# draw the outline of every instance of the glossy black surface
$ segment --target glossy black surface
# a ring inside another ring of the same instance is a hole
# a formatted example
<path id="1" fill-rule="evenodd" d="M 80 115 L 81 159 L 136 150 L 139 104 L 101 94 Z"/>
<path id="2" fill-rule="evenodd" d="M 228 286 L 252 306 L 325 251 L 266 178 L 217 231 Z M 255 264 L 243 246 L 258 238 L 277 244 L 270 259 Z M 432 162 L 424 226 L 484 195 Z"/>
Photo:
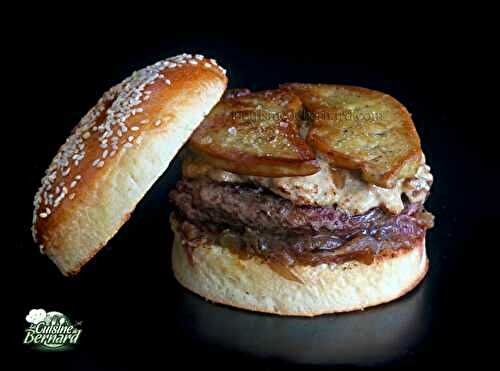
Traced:
<path id="1" fill-rule="evenodd" d="M 64 45 L 56 38 L 43 46 L 33 44 L 33 52 L 48 55 L 39 61 L 37 83 L 48 90 L 34 101 L 27 114 L 31 135 L 25 158 L 13 263 L 15 278 L 10 286 L 15 291 L 13 326 L 17 360 L 33 364 L 70 369 L 143 369 L 148 365 L 168 365 L 181 360 L 189 365 L 215 366 L 234 369 L 256 366 L 260 368 L 289 367 L 299 364 L 350 366 L 454 366 L 482 362 L 476 355 L 489 354 L 488 345 L 483 343 L 482 306 L 488 296 L 486 286 L 475 283 L 484 271 L 471 262 L 471 247 L 492 240 L 483 230 L 495 228 L 497 217 L 488 193 L 471 173 L 486 173 L 486 143 L 478 134 L 466 130 L 463 108 L 468 104 L 459 91 L 469 77 L 463 73 L 459 84 L 447 58 L 398 59 L 396 51 L 386 64 L 375 58 L 355 57 L 353 63 L 342 63 L 334 51 L 301 51 L 262 44 L 256 47 L 250 38 L 231 39 L 221 35 L 188 35 L 128 44 L 124 39 L 111 51 L 104 40 L 79 37 Z M 316 82 L 354 84 L 386 92 L 396 97 L 411 111 L 436 181 L 426 207 L 436 216 L 436 226 L 428 234 L 428 250 L 431 264 L 428 276 L 414 291 L 398 301 L 361 312 L 318 317 L 313 319 L 285 318 L 242 311 L 209 303 L 176 285 L 170 267 L 170 248 L 172 237 L 168 221 L 170 206 L 166 195 L 179 177 L 178 163 L 172 165 L 141 202 L 130 220 L 99 255 L 74 279 L 63 278 L 47 258 L 40 255 L 30 238 L 31 202 L 45 168 L 75 123 L 95 102 L 104 90 L 144 65 L 183 51 L 198 52 L 217 59 L 229 72 L 230 86 L 257 89 L 272 88 L 283 82 Z M 21 345 L 25 316 L 32 307 L 58 310 L 83 323 L 82 341 L 74 352 L 45 354 L 30 351 Z M 97 48 L 100 58 L 82 51 L 90 45 Z M 58 96 L 56 105 L 52 104 L 54 93 Z"/>

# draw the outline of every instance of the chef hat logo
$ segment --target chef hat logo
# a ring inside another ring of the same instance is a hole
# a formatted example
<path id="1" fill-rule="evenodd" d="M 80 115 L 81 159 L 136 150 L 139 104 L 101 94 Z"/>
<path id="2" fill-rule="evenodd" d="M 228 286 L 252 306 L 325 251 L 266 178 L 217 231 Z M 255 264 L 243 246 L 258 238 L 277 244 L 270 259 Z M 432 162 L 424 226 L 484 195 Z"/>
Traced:
<path id="1" fill-rule="evenodd" d="M 37 324 L 45 320 L 47 314 L 45 310 L 43 309 L 32 309 L 26 317 L 26 320 L 28 323 Z"/>
<path id="2" fill-rule="evenodd" d="M 46 324 L 51 325 L 60 325 L 69 324 L 69 322 L 66 316 L 59 312 L 53 311 L 46 313 L 45 322 Z"/>

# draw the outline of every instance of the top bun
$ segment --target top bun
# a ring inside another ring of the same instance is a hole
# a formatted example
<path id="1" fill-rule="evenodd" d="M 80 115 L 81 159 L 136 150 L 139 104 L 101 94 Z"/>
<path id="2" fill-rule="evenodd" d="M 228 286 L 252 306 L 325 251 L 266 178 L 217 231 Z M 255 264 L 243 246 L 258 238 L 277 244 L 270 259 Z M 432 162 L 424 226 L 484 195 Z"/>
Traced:
<path id="1" fill-rule="evenodd" d="M 159 62 L 135 72 L 121 83 L 111 88 L 82 119 L 53 159 L 35 197 L 32 232 L 35 242 L 39 243 L 41 250 L 50 257 L 64 275 L 76 274 L 107 242 L 126 221 L 139 201 L 162 173 L 191 134 L 224 93 L 227 83 L 224 69 L 217 65 L 215 61 L 199 55 L 182 54 Z"/>

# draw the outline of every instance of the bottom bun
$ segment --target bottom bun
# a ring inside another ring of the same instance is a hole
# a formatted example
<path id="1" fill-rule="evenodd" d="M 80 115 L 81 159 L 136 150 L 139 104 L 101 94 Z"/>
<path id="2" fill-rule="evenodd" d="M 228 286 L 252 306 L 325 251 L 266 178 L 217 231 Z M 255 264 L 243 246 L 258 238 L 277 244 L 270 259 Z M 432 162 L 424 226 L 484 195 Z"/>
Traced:
<path id="1" fill-rule="evenodd" d="M 213 244 L 204 244 L 193 249 L 191 262 L 186 250 L 182 245 L 181 237 L 173 223 L 175 237 L 172 254 L 172 263 L 175 276 L 181 285 L 211 301 L 244 309 L 281 315 L 310 316 L 331 313 L 353 311 L 388 302 L 402 296 L 414 288 L 424 277 L 429 267 L 425 249 L 425 241 L 409 250 L 400 250 L 393 254 L 378 255 L 372 264 L 367 265 L 354 261 L 338 264 L 322 264 L 318 266 L 296 266 L 293 271 L 302 279 L 303 283 L 291 281 L 278 274 L 258 258 L 254 257 L 247 260 L 243 260 L 226 248 Z"/>

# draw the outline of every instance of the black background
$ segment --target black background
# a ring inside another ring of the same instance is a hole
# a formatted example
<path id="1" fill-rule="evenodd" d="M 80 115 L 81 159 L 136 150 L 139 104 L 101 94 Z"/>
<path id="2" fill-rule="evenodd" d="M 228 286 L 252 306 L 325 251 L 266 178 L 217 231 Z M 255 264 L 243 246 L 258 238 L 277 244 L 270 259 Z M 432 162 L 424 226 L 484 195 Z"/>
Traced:
<path id="1" fill-rule="evenodd" d="M 318 31 L 313 39 L 284 30 L 260 34 L 232 30 L 216 33 L 199 32 L 181 33 L 172 30 L 147 37 L 131 32 L 125 37 L 103 37 L 101 33 L 79 32 L 66 26 L 35 31 L 25 46 L 34 63 L 29 63 L 23 101 L 23 135 L 30 143 L 22 157 L 23 169 L 16 212 L 14 258 L 5 263 L 15 270 L 7 286 L 14 292 L 13 339 L 15 358 L 23 364 L 65 369 L 146 369 L 153 365 L 168 366 L 179 360 L 190 366 L 285 368 L 313 365 L 407 367 L 477 365 L 491 357 L 493 347 L 486 337 L 496 316 L 491 307 L 496 295 L 485 283 L 496 279 L 488 275 L 485 266 L 497 246 L 489 233 L 498 224 L 491 186 L 496 187 L 496 174 L 486 161 L 493 155 L 496 132 L 494 111 L 485 122 L 470 107 L 482 111 L 482 98 L 474 90 L 484 67 L 480 55 L 476 55 L 476 65 L 464 62 L 469 51 L 460 38 L 447 34 L 407 39 L 403 46 L 395 40 L 379 42 L 385 36 L 374 33 L 369 42 L 344 35 L 345 44 L 331 43 L 331 36 Z M 404 104 L 412 114 L 435 179 L 427 207 L 436 217 L 436 226 L 428 234 L 428 248 L 431 264 L 428 276 L 419 287 L 401 300 L 362 312 L 310 319 L 284 318 L 235 310 L 210 304 L 179 287 L 174 280 L 170 267 L 170 243 L 168 191 L 178 178 L 178 164 L 174 163 L 139 204 L 131 219 L 77 278 L 65 279 L 47 258 L 39 254 L 30 234 L 32 200 L 44 171 L 71 129 L 106 89 L 145 65 L 182 52 L 199 53 L 214 58 L 227 69 L 230 87 L 247 87 L 253 90 L 272 88 L 283 82 L 315 82 L 353 84 L 383 91 L 394 96 Z M 24 318 L 32 307 L 59 311 L 82 323 L 83 332 L 81 342 L 74 351 L 62 353 L 39 353 L 31 351 L 21 344 L 25 325 Z"/>

